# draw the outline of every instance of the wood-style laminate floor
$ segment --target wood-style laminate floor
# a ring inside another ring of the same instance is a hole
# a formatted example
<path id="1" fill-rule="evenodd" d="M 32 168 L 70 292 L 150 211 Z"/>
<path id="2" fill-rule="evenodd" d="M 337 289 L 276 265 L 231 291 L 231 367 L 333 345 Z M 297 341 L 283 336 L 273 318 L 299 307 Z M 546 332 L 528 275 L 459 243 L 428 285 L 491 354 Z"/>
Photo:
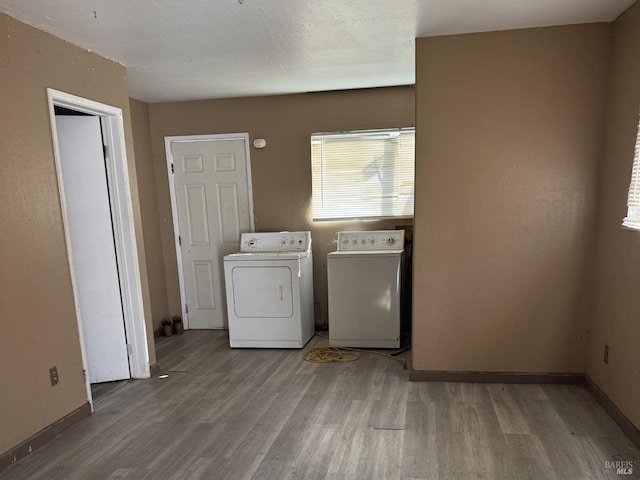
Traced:
<path id="1" fill-rule="evenodd" d="M 640 478 L 640 453 L 582 386 L 442 383 L 407 382 L 408 372 L 396 362 L 370 354 L 348 364 L 313 364 L 302 361 L 303 350 L 229 349 L 226 331 L 187 331 L 184 335 L 160 339 L 157 344 L 157 358 L 168 378 L 131 381 L 96 401 L 96 412 L 0 474 L 0 479 L 58 480 L 145 479 L 324 479 L 328 480 L 409 479 L 510 479 L 585 479 Z M 634 474 L 621 476 L 605 462 L 635 460 Z M 326 342 L 316 336 L 306 348 Z"/>

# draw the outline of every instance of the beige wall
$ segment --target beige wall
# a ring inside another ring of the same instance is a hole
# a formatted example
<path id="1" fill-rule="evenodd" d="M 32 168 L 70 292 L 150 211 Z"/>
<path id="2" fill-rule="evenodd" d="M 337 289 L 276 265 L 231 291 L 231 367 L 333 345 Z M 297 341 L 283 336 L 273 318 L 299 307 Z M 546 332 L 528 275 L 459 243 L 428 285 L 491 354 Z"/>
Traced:
<path id="1" fill-rule="evenodd" d="M 600 149 L 609 25 L 595 24 L 417 39 L 416 126 L 417 130 L 413 316 L 413 366 L 414 370 L 549 372 L 584 372 L 587 330 L 586 291 L 593 233 L 597 162 Z"/>
<path id="2" fill-rule="evenodd" d="M 369 229 L 392 228 L 402 222 L 361 222 L 312 224 L 310 211 L 311 191 L 310 134 L 316 132 L 412 126 L 414 122 L 414 90 L 410 86 L 365 90 L 175 103 L 155 104 L 150 105 L 152 144 L 157 183 L 158 200 L 170 310 L 172 314 L 180 314 L 180 302 L 164 144 L 164 136 L 248 132 L 251 139 L 262 136 L 269 144 L 264 150 L 250 149 L 256 231 L 312 230 L 314 262 L 314 282 L 317 307 L 316 325 L 320 328 L 326 328 L 326 254 L 335 249 L 334 241 L 335 233 L 341 229 Z"/>
<path id="3" fill-rule="evenodd" d="M 640 425 L 640 384 L 638 380 L 640 327 L 634 301 L 640 281 L 640 234 L 621 230 L 640 100 L 640 6 L 635 5 L 614 24 L 609 86 L 604 88 L 610 27 L 601 24 L 419 39 L 417 45 L 416 119 L 418 128 L 414 284 L 414 370 L 443 370 L 561 372 L 586 371 L 636 425 Z M 326 327 L 326 254 L 334 249 L 334 235 L 337 230 L 392 228 L 402 222 L 312 223 L 310 219 L 310 180 L 309 135 L 313 132 L 406 126 L 414 125 L 414 89 L 409 87 L 150 105 L 127 98 L 125 68 L 0 14 L 1 35 L 0 148 L 0 325 L 0 365 L 12 365 L 0 370 L 0 453 L 86 403 L 78 337 L 53 156 L 45 87 L 50 87 L 123 108 L 147 323 L 157 328 L 160 317 L 180 312 L 163 137 L 169 135 L 243 132 L 268 139 L 268 148 L 251 152 L 257 230 L 312 229 L 319 328 Z M 596 212 L 598 224 L 593 304 L 588 298 Z M 57 364 L 61 381 L 55 388 L 49 386 L 48 368 Z M 597 165 L 602 129 L 606 134 L 601 168 Z M 611 347 L 609 366 L 601 362 L 604 342 Z M 156 360 L 150 336 L 151 364 Z"/>
<path id="4" fill-rule="evenodd" d="M 123 108 L 131 181 L 136 185 L 136 174 L 132 145 L 125 69 L 121 66 L 0 14 L 0 76 L 3 85 L 0 91 L 0 181 L 0 255 L 0 378 L 0 453 L 7 450 L 86 403 L 86 395 L 77 327 L 56 176 L 46 91 L 49 87 Z M 58 367 L 60 382 L 55 388 L 50 386 L 48 369 L 54 365 Z M 143 288 L 146 292 L 146 269 L 144 265 L 144 250 L 140 247 Z M 136 213 L 136 232 L 142 240 L 139 213 Z M 134 213 L 138 211 L 137 189 L 133 188 Z M 148 296 L 145 292 L 145 308 L 149 311 Z"/>
<path id="5" fill-rule="evenodd" d="M 598 205 L 597 241 L 593 311 L 590 332 L 587 365 L 587 373 L 634 424 L 640 429 L 640 311 L 637 304 L 640 293 L 640 233 L 622 229 L 620 224 L 626 213 L 626 197 L 629 185 L 640 102 L 640 4 L 636 3 L 614 23 L 607 105 L 604 154 L 600 172 L 600 193 Z M 610 346 L 609 363 L 604 365 L 603 356 L 605 343 Z"/>
<path id="6" fill-rule="evenodd" d="M 149 329 L 154 330 L 161 328 L 161 319 L 169 317 L 163 253 L 162 248 L 160 224 L 157 203 L 156 183 L 151 146 L 151 140 L 148 104 L 134 99 L 130 99 L 130 106 L 134 149 L 137 168 L 142 225 L 144 233 L 144 244 L 149 284 L 149 292 L 151 303 L 151 315 L 147 323 Z M 152 342 L 153 337 L 149 336 Z"/>

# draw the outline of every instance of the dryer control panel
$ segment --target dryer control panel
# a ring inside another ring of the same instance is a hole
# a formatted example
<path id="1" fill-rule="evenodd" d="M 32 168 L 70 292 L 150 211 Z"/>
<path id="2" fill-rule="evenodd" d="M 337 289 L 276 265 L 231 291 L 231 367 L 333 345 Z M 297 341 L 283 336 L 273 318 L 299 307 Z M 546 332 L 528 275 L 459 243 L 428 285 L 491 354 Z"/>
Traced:
<path id="1" fill-rule="evenodd" d="M 337 233 L 337 247 L 338 251 L 379 251 L 400 250 L 404 250 L 404 230 L 379 230 L 377 231 L 342 231 Z"/>
<path id="2" fill-rule="evenodd" d="M 301 232 L 275 232 L 253 233 L 243 233 L 241 236 L 240 252 L 304 252 L 311 249 L 311 235 L 309 231 L 303 231 Z"/>

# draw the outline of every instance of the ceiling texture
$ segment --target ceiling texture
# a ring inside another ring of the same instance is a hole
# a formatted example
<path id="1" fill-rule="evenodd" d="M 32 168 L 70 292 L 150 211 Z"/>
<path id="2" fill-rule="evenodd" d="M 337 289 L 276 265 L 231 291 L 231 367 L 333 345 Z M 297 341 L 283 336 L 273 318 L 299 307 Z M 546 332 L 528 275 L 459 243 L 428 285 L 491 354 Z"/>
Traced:
<path id="1" fill-rule="evenodd" d="M 126 66 L 130 96 L 149 103 L 231 97 L 267 95 L 414 84 L 415 78 L 415 38 L 431 36 L 558 25 L 613 21 L 636 0 L 261 0 L 0 0 L 0 11 L 19 20 Z"/>

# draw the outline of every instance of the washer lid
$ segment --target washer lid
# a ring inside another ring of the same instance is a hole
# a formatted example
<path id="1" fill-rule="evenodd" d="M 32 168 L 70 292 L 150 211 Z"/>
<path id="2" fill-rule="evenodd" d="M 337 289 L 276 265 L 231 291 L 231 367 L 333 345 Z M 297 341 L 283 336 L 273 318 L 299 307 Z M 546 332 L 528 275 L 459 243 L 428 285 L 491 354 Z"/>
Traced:
<path id="1" fill-rule="evenodd" d="M 224 256 L 224 261 L 253 261 L 286 260 L 298 260 L 309 256 L 311 252 L 307 250 L 302 252 L 246 252 L 229 254 Z"/>

